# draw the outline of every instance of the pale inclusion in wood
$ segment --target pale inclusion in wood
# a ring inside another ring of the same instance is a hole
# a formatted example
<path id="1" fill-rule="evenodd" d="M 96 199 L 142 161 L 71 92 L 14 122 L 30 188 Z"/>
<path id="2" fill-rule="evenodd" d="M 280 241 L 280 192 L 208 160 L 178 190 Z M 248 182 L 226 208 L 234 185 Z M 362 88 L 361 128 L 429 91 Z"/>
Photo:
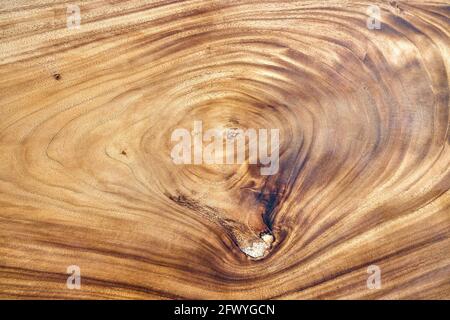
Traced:
<path id="1" fill-rule="evenodd" d="M 246 247 L 242 248 L 241 249 L 245 254 L 253 258 L 258 259 L 264 258 L 269 252 L 272 246 L 273 240 L 274 242 L 274 237 L 270 234 L 265 234 L 261 235 L 260 241 L 253 242 L 251 246 Z"/>

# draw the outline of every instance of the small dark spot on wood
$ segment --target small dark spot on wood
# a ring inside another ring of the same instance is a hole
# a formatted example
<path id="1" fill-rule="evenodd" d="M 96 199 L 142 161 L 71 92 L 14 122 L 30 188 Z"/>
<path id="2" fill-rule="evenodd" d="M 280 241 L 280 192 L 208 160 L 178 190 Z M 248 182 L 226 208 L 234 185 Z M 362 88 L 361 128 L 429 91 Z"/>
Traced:
<path id="1" fill-rule="evenodd" d="M 59 80 L 61 79 L 61 75 L 59 73 L 55 73 L 54 75 L 53 73 L 53 78 L 58 81 Z"/>
<path id="2" fill-rule="evenodd" d="M 397 2 L 398 1 L 391 1 L 393 0 L 389 1 L 389 3 L 392 7 L 396 9 L 398 13 L 400 13 L 404 10 L 402 10 Z"/>
<path id="3" fill-rule="evenodd" d="M 127 154 L 125 150 L 123 150 L 122 149 L 121 154 L 126 156 Z"/>

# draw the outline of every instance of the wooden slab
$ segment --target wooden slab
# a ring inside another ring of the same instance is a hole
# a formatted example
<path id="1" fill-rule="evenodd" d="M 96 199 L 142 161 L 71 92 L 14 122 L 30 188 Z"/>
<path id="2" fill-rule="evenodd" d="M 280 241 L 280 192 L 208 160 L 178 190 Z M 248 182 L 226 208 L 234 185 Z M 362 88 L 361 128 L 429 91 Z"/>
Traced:
<path id="1" fill-rule="evenodd" d="M 450 192 L 449 105 L 450 9 L 448 1 L 203 1 L 115 1 L 98 0 L 73 3 L 49 0 L 17 0 L 0 2 L 0 298 L 265 299 L 367 299 L 450 298 Z M 201 122 L 204 130 L 218 128 L 226 130 L 279 129 L 279 168 L 273 175 L 261 175 L 262 163 L 212 164 L 175 164 L 171 157 L 173 131 L 182 128 L 192 131 L 196 120 Z M 81 289 L 67 288 L 67 268 L 74 265 L 81 269 Z M 379 289 L 366 285 L 373 268 L 381 272 Z M 80 9 L 79 28 L 75 6 Z"/>

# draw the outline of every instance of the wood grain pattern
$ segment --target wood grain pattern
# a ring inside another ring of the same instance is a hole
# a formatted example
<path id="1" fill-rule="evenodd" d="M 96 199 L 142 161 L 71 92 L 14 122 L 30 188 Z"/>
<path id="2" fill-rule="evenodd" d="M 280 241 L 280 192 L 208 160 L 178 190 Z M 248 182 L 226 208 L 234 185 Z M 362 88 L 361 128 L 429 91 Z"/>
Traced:
<path id="1" fill-rule="evenodd" d="M 0 10 L 0 298 L 48 298 L 231 299 L 450 298 L 450 194 L 449 105 L 450 9 L 448 1 L 205 1 L 128 1 L 98 0 L 77 2 L 81 10 L 81 29 L 66 28 L 66 7 L 72 2 L 48 0 L 2 0 Z M 170 160 L 171 132 L 178 127 L 191 128 L 194 120 L 201 120 L 207 127 L 280 128 L 280 170 L 275 176 L 260 176 L 257 165 L 176 165 Z M 275 238 L 265 257 L 255 260 L 243 253 L 243 246 L 259 241 L 265 231 Z M 82 290 L 66 289 L 66 269 L 70 264 L 81 267 Z M 382 289 L 371 290 L 366 287 L 367 266 L 375 264 L 382 270 Z M 368 6 L 375 4 L 381 8 L 381 30 L 366 28 Z"/>

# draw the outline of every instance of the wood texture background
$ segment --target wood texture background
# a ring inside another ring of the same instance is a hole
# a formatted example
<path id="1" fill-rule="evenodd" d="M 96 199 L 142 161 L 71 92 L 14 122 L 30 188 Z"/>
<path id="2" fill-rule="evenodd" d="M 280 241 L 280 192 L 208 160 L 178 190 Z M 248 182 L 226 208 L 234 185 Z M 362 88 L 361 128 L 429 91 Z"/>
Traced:
<path id="1" fill-rule="evenodd" d="M 450 298 L 450 242 L 449 59 L 450 7 L 448 1 L 249 1 L 115 1 L 1 0 L 0 11 L 0 298 L 208 298 L 212 299 L 399 298 Z M 280 172 L 273 176 L 261 176 L 256 165 L 221 165 L 177 166 L 170 161 L 170 134 L 177 127 L 191 128 L 193 120 L 202 120 L 208 127 L 281 128 Z M 239 248 L 241 242 L 257 241 L 262 231 L 270 231 L 276 239 L 265 259 L 249 259 Z M 75 3 L 81 7 L 81 29 L 69 30 L 66 26 L 66 5 Z M 382 269 L 382 289 L 370 290 L 366 287 L 367 267 L 373 263 Z M 82 290 L 66 289 L 66 269 L 70 264 L 81 267 Z M 381 30 L 369 30 L 366 26 L 368 5 L 381 7 Z"/>

